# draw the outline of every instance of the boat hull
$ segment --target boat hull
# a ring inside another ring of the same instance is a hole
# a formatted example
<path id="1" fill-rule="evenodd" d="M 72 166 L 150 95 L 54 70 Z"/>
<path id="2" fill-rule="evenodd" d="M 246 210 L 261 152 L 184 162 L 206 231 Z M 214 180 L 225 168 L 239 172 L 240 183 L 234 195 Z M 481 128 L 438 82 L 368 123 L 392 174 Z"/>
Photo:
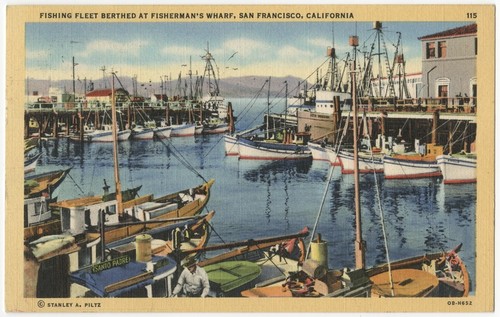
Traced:
<path id="1" fill-rule="evenodd" d="M 195 124 L 184 124 L 182 125 L 172 125 L 171 137 L 177 137 L 194 136 L 196 127 Z"/>
<path id="2" fill-rule="evenodd" d="M 224 139 L 225 155 L 228 156 L 238 156 L 239 154 L 239 143 L 237 138 L 233 136 L 229 135 L 224 135 Z"/>
<path id="3" fill-rule="evenodd" d="M 327 149 L 319 144 L 313 143 L 309 142 L 311 143 L 308 143 L 308 147 L 311 152 L 311 153 L 313 160 L 324 161 L 328 161 L 329 163 L 329 158 L 328 156 Z"/>
<path id="4" fill-rule="evenodd" d="M 359 167 L 359 173 L 380 173 L 384 172 L 384 164 L 381 156 L 377 155 L 365 154 L 365 155 L 359 153 L 358 157 Z M 338 155 L 340 160 L 343 174 L 350 174 L 354 173 L 354 157 L 352 153 L 341 151 Z"/>
<path id="5" fill-rule="evenodd" d="M 227 124 L 223 124 L 216 127 L 205 127 L 203 130 L 203 134 L 216 134 L 225 133 L 229 131 L 229 127 Z"/>
<path id="6" fill-rule="evenodd" d="M 441 155 L 436 158 L 439 167 L 443 176 L 443 182 L 447 184 L 476 183 L 476 159 L 461 157 L 456 157 L 448 155 Z"/>
<path id="7" fill-rule="evenodd" d="M 390 157 L 386 156 L 383 161 L 384 163 L 384 177 L 387 179 L 412 179 L 416 178 L 439 177 L 442 175 L 439 166 L 435 160 L 431 160 L 419 159 L 415 157 L 403 158 Z"/>
<path id="8" fill-rule="evenodd" d="M 335 166 L 341 166 L 341 164 L 337 151 L 331 148 L 327 148 L 326 151 L 330 165 Z"/>
<path id="9" fill-rule="evenodd" d="M 132 133 L 132 139 L 139 140 L 149 140 L 153 139 L 154 135 L 154 130 L 152 129 L 144 129 L 140 130 L 134 131 Z"/>
<path id="10" fill-rule="evenodd" d="M 160 139 L 170 138 L 171 136 L 172 128 L 170 127 L 159 127 L 154 130 L 154 135 Z"/>
<path id="11" fill-rule="evenodd" d="M 269 160 L 296 160 L 311 159 L 312 157 L 311 153 L 306 146 L 300 146 L 292 144 L 276 144 L 261 142 L 257 142 L 250 140 L 240 138 L 239 143 L 239 155 L 240 159 Z"/>
<path id="12" fill-rule="evenodd" d="M 93 142 L 113 142 L 113 138 L 112 131 L 99 131 L 95 130 L 97 131 L 87 134 L 84 135 L 84 141 Z M 119 141 L 123 141 L 128 140 L 132 132 L 131 130 L 123 130 L 117 132 L 117 140 Z"/>

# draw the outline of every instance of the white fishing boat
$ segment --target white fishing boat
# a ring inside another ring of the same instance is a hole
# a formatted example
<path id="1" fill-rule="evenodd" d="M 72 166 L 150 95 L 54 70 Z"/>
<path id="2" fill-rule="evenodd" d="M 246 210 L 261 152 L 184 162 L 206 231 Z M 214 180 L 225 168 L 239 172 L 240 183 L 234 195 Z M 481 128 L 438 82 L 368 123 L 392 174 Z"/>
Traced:
<path id="1" fill-rule="evenodd" d="M 443 178 L 443 183 L 448 184 L 476 183 L 476 171 L 477 159 L 475 154 L 467 154 L 444 155 L 437 156 L 437 163 L 441 171 Z"/>
<path id="2" fill-rule="evenodd" d="M 231 135 L 226 134 L 225 136 L 224 134 L 224 139 L 225 155 L 228 156 L 238 156 L 239 154 L 239 146 L 238 137 Z"/>
<path id="3" fill-rule="evenodd" d="M 173 125 L 169 126 L 172 128 L 170 136 L 173 137 L 179 137 L 194 136 L 195 134 L 196 124 L 192 123 L 182 123 L 184 124 Z"/>
<path id="4" fill-rule="evenodd" d="M 261 141 L 253 140 L 245 138 L 240 138 L 238 141 L 239 155 L 240 159 L 270 160 L 292 160 L 311 159 L 312 157 L 311 152 L 306 145 L 291 144 L 275 143 L 263 140 Z"/>
<path id="5" fill-rule="evenodd" d="M 161 121 L 160 124 L 160 126 L 155 128 L 154 130 L 154 134 L 157 138 L 162 139 L 169 138 L 171 137 L 172 127 L 167 125 L 165 121 Z"/>
<path id="6" fill-rule="evenodd" d="M 113 142 L 112 125 L 110 124 L 103 124 L 101 129 L 97 129 L 89 133 L 84 133 L 84 141 L 91 142 Z M 128 140 L 132 132 L 130 129 L 128 129 L 117 131 L 117 141 L 123 141 Z M 79 140 L 79 136 L 74 136 L 70 139 L 75 140 Z"/>
<path id="7" fill-rule="evenodd" d="M 359 173 L 382 173 L 384 170 L 383 154 L 379 153 L 361 152 L 358 152 Z M 354 174 L 354 156 L 352 152 L 344 151 L 340 151 L 338 155 L 342 169 L 342 174 Z"/>
<path id="8" fill-rule="evenodd" d="M 326 144 L 321 143 L 309 142 L 308 143 L 308 147 L 311 152 L 311 153 L 313 160 L 324 161 L 328 161 L 329 163 L 329 159 L 327 151 Z"/>
<path id="9" fill-rule="evenodd" d="M 337 150 L 333 148 L 328 147 L 327 149 L 326 147 L 326 152 L 330 165 L 335 166 L 341 166 L 341 164 L 340 159 L 339 159 Z"/>
<path id="10" fill-rule="evenodd" d="M 384 156 L 383 161 L 383 167 L 384 177 L 387 179 L 412 179 L 417 178 L 438 177 L 443 176 L 436 160 L 436 156 L 433 155 L 429 156 L 423 156 L 419 154 L 411 153 L 413 154 L 402 154 L 391 156 Z"/>
<path id="11" fill-rule="evenodd" d="M 288 130 L 286 126 L 286 118 L 285 121 L 285 127 L 281 130 L 271 131 L 269 126 L 270 84 L 271 78 L 267 80 L 268 86 L 267 107 L 267 117 L 265 131 L 265 136 L 261 137 L 254 135 L 250 137 L 239 137 L 239 159 L 271 160 L 292 160 L 311 159 L 312 155 L 310 149 L 306 146 L 311 134 L 306 132 L 294 133 Z M 285 101 L 285 113 L 288 108 Z M 285 82 L 287 92 L 287 83 Z"/>
<path id="12" fill-rule="evenodd" d="M 138 140 L 149 140 L 153 139 L 155 132 L 156 125 L 155 121 L 147 121 L 142 125 L 136 125 L 132 130 L 132 138 Z"/>

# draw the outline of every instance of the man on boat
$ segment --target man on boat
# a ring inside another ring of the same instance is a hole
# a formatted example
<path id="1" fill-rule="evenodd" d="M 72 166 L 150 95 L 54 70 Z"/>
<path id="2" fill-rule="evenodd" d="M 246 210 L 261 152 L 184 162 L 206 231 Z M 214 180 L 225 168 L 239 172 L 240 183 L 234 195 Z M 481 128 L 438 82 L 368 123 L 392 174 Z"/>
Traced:
<path id="1" fill-rule="evenodd" d="M 203 298 L 207 296 L 210 290 L 210 288 L 208 276 L 205 270 L 197 265 L 197 259 L 191 258 L 187 260 L 184 266 L 184 270 L 179 277 L 177 284 L 172 293 L 172 297 L 177 297 L 178 295 L 182 297 L 201 297 Z"/>

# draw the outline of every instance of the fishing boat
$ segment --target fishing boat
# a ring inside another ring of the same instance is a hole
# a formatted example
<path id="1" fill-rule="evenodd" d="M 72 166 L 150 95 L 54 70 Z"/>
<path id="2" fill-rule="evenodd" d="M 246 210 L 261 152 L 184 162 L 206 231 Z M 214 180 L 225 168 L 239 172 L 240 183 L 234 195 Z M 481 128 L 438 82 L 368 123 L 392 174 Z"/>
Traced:
<path id="1" fill-rule="evenodd" d="M 104 201 L 101 196 L 79 198 L 56 202 L 50 205 L 51 209 L 58 212 L 61 218 L 63 232 L 67 231 L 74 235 L 85 234 L 89 240 L 94 239 L 100 236 L 99 225 L 99 210 L 106 210 L 107 216 L 105 221 L 106 229 L 104 233 L 104 240 L 108 243 L 154 228 L 162 226 L 162 220 L 196 215 L 200 213 L 210 198 L 210 188 L 214 181 L 210 180 L 202 185 L 157 198 L 152 195 L 146 195 L 131 199 L 126 196 L 122 196 L 123 203 L 119 205 L 116 199 Z M 147 224 L 141 223 L 134 224 L 134 222 L 143 222 L 157 219 L 157 222 Z M 123 226 L 118 226 L 123 223 L 127 224 Z"/>
<path id="2" fill-rule="evenodd" d="M 228 156 L 238 156 L 239 154 L 239 148 L 238 137 L 229 134 L 225 134 L 224 137 L 224 141 L 225 155 Z"/>
<path id="3" fill-rule="evenodd" d="M 37 153 L 37 154 L 26 156 L 25 155 L 24 162 L 24 172 L 27 173 L 34 171 L 37 165 L 37 163 L 40 158 L 42 154 L 43 153 Z"/>
<path id="4" fill-rule="evenodd" d="M 332 166 L 341 166 L 341 164 L 340 160 L 338 156 L 338 150 L 334 148 L 327 147 L 325 150 L 328 158 L 328 160 Z"/>
<path id="5" fill-rule="evenodd" d="M 436 158 L 437 162 L 442 174 L 444 184 L 476 183 L 476 171 L 477 159 L 475 154 L 461 153 L 450 155 L 441 155 Z"/>
<path id="6" fill-rule="evenodd" d="M 170 136 L 173 137 L 181 137 L 194 136 L 195 134 L 196 124 L 192 123 L 182 123 L 184 124 L 173 125 L 169 126 L 171 127 L 171 132 Z"/>
<path id="7" fill-rule="evenodd" d="M 364 151 L 362 152 L 358 152 L 359 173 L 384 173 L 384 164 L 383 160 L 384 154 Z M 342 169 L 342 174 L 354 174 L 354 156 L 352 152 L 344 151 L 340 151 L 338 155 Z"/>
<path id="8" fill-rule="evenodd" d="M 205 109 L 211 112 L 211 116 L 219 118 L 223 120 L 227 118 L 228 114 L 228 107 L 225 103 L 225 98 L 221 95 L 219 87 L 219 83 L 218 70 L 216 74 L 216 72 L 212 62 L 216 63 L 214 58 L 210 51 L 207 42 L 206 54 L 202 58 L 205 62 L 205 68 L 204 73 L 201 79 L 201 87 L 205 86 L 204 85 L 204 81 L 206 80 L 208 91 L 203 96 L 201 100 L 202 106 Z"/>
<path id="9" fill-rule="evenodd" d="M 316 241 L 311 240 L 304 263 L 300 271 L 289 273 L 286 283 L 275 283 L 268 286 L 245 291 L 242 295 L 249 297 L 281 297 L 286 296 L 317 297 L 321 296 L 334 297 L 423 297 L 429 296 L 454 297 L 468 296 L 470 287 L 469 275 L 465 264 L 457 254 L 460 250 L 460 245 L 448 252 L 441 252 L 433 254 L 427 254 L 397 261 L 390 261 L 383 219 L 382 210 L 381 215 L 387 263 L 370 268 L 366 268 L 365 261 L 365 243 L 362 237 L 362 230 L 358 155 L 358 146 L 353 148 L 354 166 L 355 239 L 354 246 L 355 270 L 346 269 L 336 270 L 329 269 L 326 242 L 318 235 Z M 357 98 L 353 98 L 354 115 L 353 126 L 353 140 L 358 140 Z M 351 79 L 353 96 L 357 96 L 355 74 L 356 64 L 355 59 L 352 66 Z M 357 46 L 357 37 L 349 39 L 353 46 Z M 330 168 L 330 179 L 334 169 Z"/>
<path id="10" fill-rule="evenodd" d="M 152 140 L 154 136 L 156 127 L 156 125 L 155 121 L 146 121 L 141 125 L 136 125 L 132 130 L 132 139 L 141 140 Z"/>
<path id="11" fill-rule="evenodd" d="M 84 142 L 113 142 L 112 125 L 110 124 L 103 124 L 100 129 L 96 129 L 84 134 L 83 139 Z M 123 141 L 128 140 L 132 132 L 130 129 L 125 129 L 117 132 L 117 141 Z M 78 141 L 80 140 L 80 135 L 74 135 L 70 137 L 71 140 Z"/>
<path id="12" fill-rule="evenodd" d="M 57 202 L 51 197 L 46 197 L 44 195 L 24 199 L 24 241 L 30 241 L 35 240 L 43 236 L 61 234 L 65 232 L 72 232 L 75 236 L 80 235 L 84 236 L 84 228 L 77 229 L 77 227 L 85 226 L 85 224 L 82 225 L 79 221 L 71 218 L 74 214 L 68 213 L 62 214 Z M 85 203 L 91 203 L 97 206 L 102 203 L 104 207 L 110 205 L 105 202 L 115 201 L 115 193 L 109 193 L 104 195 L 74 199 L 75 202 L 79 200 L 82 208 L 85 208 Z M 141 187 L 136 187 L 122 192 L 122 196 L 125 202 L 136 199 L 137 193 Z M 89 239 L 96 240 L 97 236 L 93 236 Z M 137 198 L 139 201 L 145 198 Z M 89 213 L 91 209 L 87 209 Z"/>
<path id="13" fill-rule="evenodd" d="M 203 121 L 203 128 L 202 133 L 205 134 L 214 134 L 225 133 L 229 131 L 229 124 L 223 120 L 218 117 L 211 117 Z"/>
<path id="14" fill-rule="evenodd" d="M 313 160 L 324 161 L 330 162 L 329 161 L 329 159 L 326 147 L 326 144 L 323 142 L 319 143 L 313 142 L 308 142 L 308 147 L 311 152 L 311 153 Z"/>
<path id="15" fill-rule="evenodd" d="M 401 154 L 390 156 L 384 156 L 383 161 L 383 167 L 384 177 L 387 179 L 410 179 L 417 178 L 438 177 L 443 176 L 436 160 L 436 155 L 423 155 L 412 153 L 407 153 L 405 154 Z"/>
<path id="16" fill-rule="evenodd" d="M 165 121 L 162 121 L 161 120 L 159 128 L 158 125 L 154 130 L 154 134 L 157 138 L 162 139 L 169 138 L 171 137 L 172 127 L 168 126 Z"/>
<path id="17" fill-rule="evenodd" d="M 72 168 L 67 168 L 69 169 L 53 171 L 35 175 L 26 176 L 24 184 L 24 194 L 25 198 L 31 198 L 40 196 L 45 195 L 48 197 L 52 197 L 52 192 L 60 185 L 68 174 Z"/>
<path id="18" fill-rule="evenodd" d="M 279 130 L 275 133 L 270 133 L 269 122 L 269 107 L 270 103 L 269 99 L 270 95 L 270 77 L 267 81 L 268 85 L 268 100 L 267 104 L 268 108 L 268 112 L 266 122 L 266 127 L 265 136 L 261 137 L 254 135 L 250 137 L 241 136 L 238 141 L 240 159 L 271 160 L 292 160 L 311 159 L 312 157 L 311 152 L 307 146 L 310 134 L 306 132 L 297 133 L 293 135 L 285 127 L 282 134 Z"/>

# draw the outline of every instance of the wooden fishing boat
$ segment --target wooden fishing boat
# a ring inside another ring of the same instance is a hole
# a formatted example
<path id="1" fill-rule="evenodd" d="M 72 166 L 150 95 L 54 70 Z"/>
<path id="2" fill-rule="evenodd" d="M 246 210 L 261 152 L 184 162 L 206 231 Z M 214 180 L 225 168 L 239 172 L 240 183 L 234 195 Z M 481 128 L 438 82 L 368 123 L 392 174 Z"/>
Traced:
<path id="1" fill-rule="evenodd" d="M 158 220 L 146 221 L 145 224 L 159 223 L 164 225 L 142 232 L 110 243 L 106 243 L 106 249 L 109 250 L 109 255 L 114 258 L 119 256 L 128 255 L 133 259 L 135 259 L 137 244 L 135 241 L 138 235 L 146 234 L 152 237 L 152 254 L 160 256 L 172 255 L 180 265 L 186 258 L 197 256 L 196 251 L 201 249 L 206 246 L 210 237 L 211 230 L 209 223 L 215 215 L 214 210 L 206 214 L 188 217 L 173 218 L 166 220 Z M 117 224 L 115 227 L 123 226 L 123 224 Z M 190 251 L 189 255 L 187 255 L 186 251 Z"/>
<path id="2" fill-rule="evenodd" d="M 238 139 L 237 137 L 232 135 L 227 134 L 225 135 L 224 136 L 224 141 L 225 155 L 228 156 L 238 156 L 239 154 L 239 146 Z"/>
<path id="3" fill-rule="evenodd" d="M 154 130 L 154 134 L 157 138 L 162 139 L 169 138 L 171 137 L 172 127 L 168 126 L 166 126 L 164 121 L 162 121 L 160 127 L 156 127 Z"/>
<path id="4" fill-rule="evenodd" d="M 308 142 L 308 147 L 311 152 L 311 153 L 313 160 L 324 161 L 330 162 L 329 161 L 329 159 L 328 155 L 326 145 L 324 144 L 312 142 Z"/>
<path id="5" fill-rule="evenodd" d="M 147 121 L 142 125 L 138 125 L 133 128 L 132 131 L 131 135 L 132 139 L 141 140 L 152 140 L 154 136 L 156 127 L 156 123 L 153 121 Z"/>
<path id="6" fill-rule="evenodd" d="M 475 154 L 465 154 L 457 153 L 459 154 L 447 155 L 443 155 L 437 156 L 436 160 L 439 167 L 443 176 L 443 183 L 448 184 L 476 183 L 476 170 L 477 160 Z"/>
<path id="7" fill-rule="evenodd" d="M 52 202 L 50 207 L 48 206 L 49 200 L 42 195 L 37 197 L 24 199 L 24 241 L 31 241 L 46 235 L 50 235 L 61 234 L 73 226 L 78 226 L 78 222 L 71 223 L 70 213 L 61 217 L 60 210 L 57 206 L 57 202 Z M 105 194 L 107 195 L 88 197 L 76 199 L 74 201 L 80 200 L 82 202 L 94 202 L 95 205 L 101 202 L 106 202 L 115 200 L 115 193 Z M 122 192 L 122 196 L 125 201 L 135 200 L 138 192 L 141 187 L 136 187 Z M 75 230 L 76 235 L 84 233 L 83 231 Z M 142 200 L 145 198 L 136 198 Z M 91 237 L 92 240 L 97 237 Z M 61 225 L 65 222 L 65 226 Z"/>
<path id="8" fill-rule="evenodd" d="M 105 230 L 103 239 L 108 243 L 125 238 L 156 227 L 163 226 L 161 221 L 149 224 L 141 223 L 134 224 L 134 221 L 163 220 L 197 215 L 201 212 L 208 201 L 210 196 L 210 188 L 215 180 L 211 180 L 199 186 L 181 191 L 158 198 L 154 198 L 151 194 L 128 200 L 124 198 L 121 206 L 122 214 L 120 215 L 120 208 L 116 200 L 103 201 L 102 197 L 85 197 L 58 202 L 51 204 L 51 208 L 58 210 L 61 216 L 64 231 L 69 230 L 73 235 L 85 233 L 89 240 L 95 239 L 101 235 L 98 224 L 99 210 L 106 210 L 107 215 L 105 225 L 110 227 Z M 116 227 L 111 226 L 122 223 L 127 223 L 127 225 Z"/>
<path id="9" fill-rule="evenodd" d="M 24 188 L 24 192 L 25 198 L 30 198 L 39 196 L 43 195 L 47 195 L 47 197 L 51 197 L 52 192 L 60 185 L 68 174 L 72 168 L 67 169 L 48 172 L 41 174 L 33 175 L 25 177 Z"/>

